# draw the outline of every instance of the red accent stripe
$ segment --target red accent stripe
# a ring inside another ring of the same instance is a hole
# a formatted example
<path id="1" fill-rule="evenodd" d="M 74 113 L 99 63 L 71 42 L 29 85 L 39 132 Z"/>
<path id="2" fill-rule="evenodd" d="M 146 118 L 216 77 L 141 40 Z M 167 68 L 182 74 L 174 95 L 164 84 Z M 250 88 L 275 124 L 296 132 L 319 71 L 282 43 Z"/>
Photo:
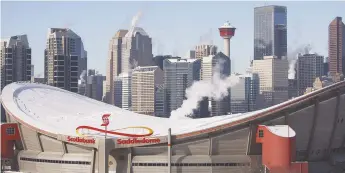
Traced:
<path id="1" fill-rule="evenodd" d="M 76 128 L 76 130 L 83 129 L 88 129 L 104 133 L 116 135 L 131 137 L 144 137 L 152 135 L 152 131 L 151 133 L 143 134 L 130 134 L 118 132 L 113 131 L 109 131 L 93 127 L 89 126 L 80 126 Z"/>

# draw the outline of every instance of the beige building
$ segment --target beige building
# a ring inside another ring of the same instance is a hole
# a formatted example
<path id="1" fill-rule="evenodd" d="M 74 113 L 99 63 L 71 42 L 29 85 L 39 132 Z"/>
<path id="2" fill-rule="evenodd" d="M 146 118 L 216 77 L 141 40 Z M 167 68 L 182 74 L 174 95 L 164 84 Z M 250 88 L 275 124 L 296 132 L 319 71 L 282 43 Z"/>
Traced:
<path id="1" fill-rule="evenodd" d="M 115 101 L 114 100 L 114 94 L 115 96 L 114 89 L 114 83 L 115 79 L 121 72 L 121 59 L 122 41 L 126 34 L 127 34 L 128 30 L 119 30 L 112 38 L 110 41 L 109 46 L 108 56 L 107 65 L 106 84 L 105 97 L 104 101 L 108 103 L 114 105 Z"/>
<path id="2" fill-rule="evenodd" d="M 213 45 L 204 44 L 202 45 L 197 45 L 195 48 L 195 56 L 197 59 L 201 59 L 206 56 L 213 55 L 215 55 L 217 52 L 217 46 Z"/>
<path id="3" fill-rule="evenodd" d="M 279 59 L 275 56 L 265 56 L 263 60 L 253 60 L 253 73 L 257 73 L 259 76 L 260 95 L 261 93 L 265 98 L 265 103 L 264 107 L 275 105 L 283 102 L 288 100 L 288 61 L 285 59 Z"/>
<path id="4" fill-rule="evenodd" d="M 217 53 L 217 48 L 218 50 L 217 46 L 208 44 L 200 44 L 202 45 L 197 45 L 195 48 L 195 57 L 196 59 L 200 59 L 202 64 L 203 58 L 204 57 L 206 57 L 212 55 L 216 55 Z M 203 76 L 202 72 L 203 74 L 203 68 L 201 68 L 200 73 L 201 78 Z"/>
<path id="5" fill-rule="evenodd" d="M 157 66 L 149 66 L 141 67 L 139 66 L 134 69 L 132 73 L 132 83 L 131 87 L 132 99 L 132 111 L 135 112 L 144 114 L 149 115 L 155 115 L 156 92 L 156 87 L 160 86 L 163 82 L 163 71 Z"/>
<path id="6" fill-rule="evenodd" d="M 304 94 L 307 94 L 316 90 L 318 90 L 331 85 L 333 84 L 341 81 L 344 80 L 344 76 L 341 74 L 338 73 L 332 76 L 324 76 L 316 78 L 313 84 L 313 87 L 309 87 L 305 90 Z"/>

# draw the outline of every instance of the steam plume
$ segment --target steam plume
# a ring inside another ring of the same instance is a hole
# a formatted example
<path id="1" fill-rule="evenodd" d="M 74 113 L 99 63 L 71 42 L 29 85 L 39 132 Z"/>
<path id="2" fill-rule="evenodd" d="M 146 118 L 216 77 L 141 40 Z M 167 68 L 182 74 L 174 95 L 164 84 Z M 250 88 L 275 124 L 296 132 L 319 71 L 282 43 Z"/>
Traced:
<path id="1" fill-rule="evenodd" d="M 137 24 L 137 23 L 140 18 L 142 14 L 142 13 L 140 10 L 132 19 L 131 24 L 131 28 L 134 28 Z"/>
<path id="2" fill-rule="evenodd" d="M 212 28 L 210 28 L 207 33 L 204 33 L 204 34 L 200 36 L 199 44 L 201 45 L 205 44 L 203 45 L 211 45 L 213 44 L 212 35 Z"/>
<path id="3" fill-rule="evenodd" d="M 87 71 L 85 70 L 83 70 L 81 74 L 79 79 L 78 84 L 82 84 L 85 85 L 85 81 L 86 83 L 85 79 Z"/>
<path id="4" fill-rule="evenodd" d="M 228 88 L 230 88 L 235 85 L 239 82 L 239 78 L 235 76 L 231 76 L 227 77 L 221 76 L 220 72 L 220 68 L 219 63 L 215 68 L 214 73 L 211 80 L 203 80 L 194 82 L 193 85 L 186 90 L 186 95 L 187 99 L 183 101 L 183 103 L 181 107 L 171 112 L 171 114 L 170 118 L 174 118 L 176 119 L 180 118 L 184 118 L 192 114 L 193 110 L 197 109 L 198 105 L 199 102 L 205 97 L 211 98 L 216 100 L 220 100 L 229 94 L 228 92 Z"/>
<path id="5" fill-rule="evenodd" d="M 295 79 L 295 78 L 296 70 L 295 72 L 296 63 L 298 59 L 298 55 L 303 53 L 307 54 L 311 52 L 312 48 L 313 47 L 309 44 L 307 45 L 303 45 L 298 47 L 292 51 L 288 53 L 289 68 L 288 73 L 288 78 L 291 79 Z"/>
<path id="6" fill-rule="evenodd" d="M 84 82 L 85 81 L 86 71 L 87 70 L 83 70 L 80 76 L 80 80 Z"/>

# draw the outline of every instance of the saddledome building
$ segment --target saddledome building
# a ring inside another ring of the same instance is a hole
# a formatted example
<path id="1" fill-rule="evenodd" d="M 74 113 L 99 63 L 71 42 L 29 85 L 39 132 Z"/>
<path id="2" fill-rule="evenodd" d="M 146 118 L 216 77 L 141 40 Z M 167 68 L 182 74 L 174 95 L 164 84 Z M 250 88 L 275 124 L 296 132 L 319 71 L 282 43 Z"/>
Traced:
<path id="1" fill-rule="evenodd" d="M 13 83 L 5 87 L 2 93 L 1 100 L 6 112 L 7 123 L 1 125 L 1 154 L 3 165 L 22 172 L 82 172 L 153 173 L 212 172 L 216 173 L 243 172 L 294 172 L 299 173 L 310 172 L 314 173 L 337 172 L 344 172 L 345 166 L 345 82 L 340 82 L 332 85 L 266 109 L 244 114 L 236 114 L 200 119 L 191 119 L 184 117 L 162 118 L 138 114 L 125 110 L 67 91 L 47 85 L 31 83 Z M 101 125 L 103 114 L 110 114 L 107 130 Z"/>

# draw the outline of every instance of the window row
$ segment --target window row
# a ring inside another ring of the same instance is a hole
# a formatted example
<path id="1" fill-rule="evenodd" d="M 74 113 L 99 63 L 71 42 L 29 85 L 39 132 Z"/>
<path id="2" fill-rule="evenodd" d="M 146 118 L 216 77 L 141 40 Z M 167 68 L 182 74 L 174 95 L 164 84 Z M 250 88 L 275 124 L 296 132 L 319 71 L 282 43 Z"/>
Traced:
<path id="1" fill-rule="evenodd" d="M 183 167 L 188 166 L 198 167 L 211 166 L 250 166 L 250 163 L 171 163 L 171 166 Z M 168 166 L 168 163 L 132 163 L 132 166 Z"/>
<path id="2" fill-rule="evenodd" d="M 66 164 L 76 164 L 87 165 L 91 165 L 91 162 L 83 161 L 73 161 L 61 160 L 57 160 L 41 159 L 31 158 L 21 157 L 20 160 L 34 162 L 38 162 L 51 163 Z"/>

